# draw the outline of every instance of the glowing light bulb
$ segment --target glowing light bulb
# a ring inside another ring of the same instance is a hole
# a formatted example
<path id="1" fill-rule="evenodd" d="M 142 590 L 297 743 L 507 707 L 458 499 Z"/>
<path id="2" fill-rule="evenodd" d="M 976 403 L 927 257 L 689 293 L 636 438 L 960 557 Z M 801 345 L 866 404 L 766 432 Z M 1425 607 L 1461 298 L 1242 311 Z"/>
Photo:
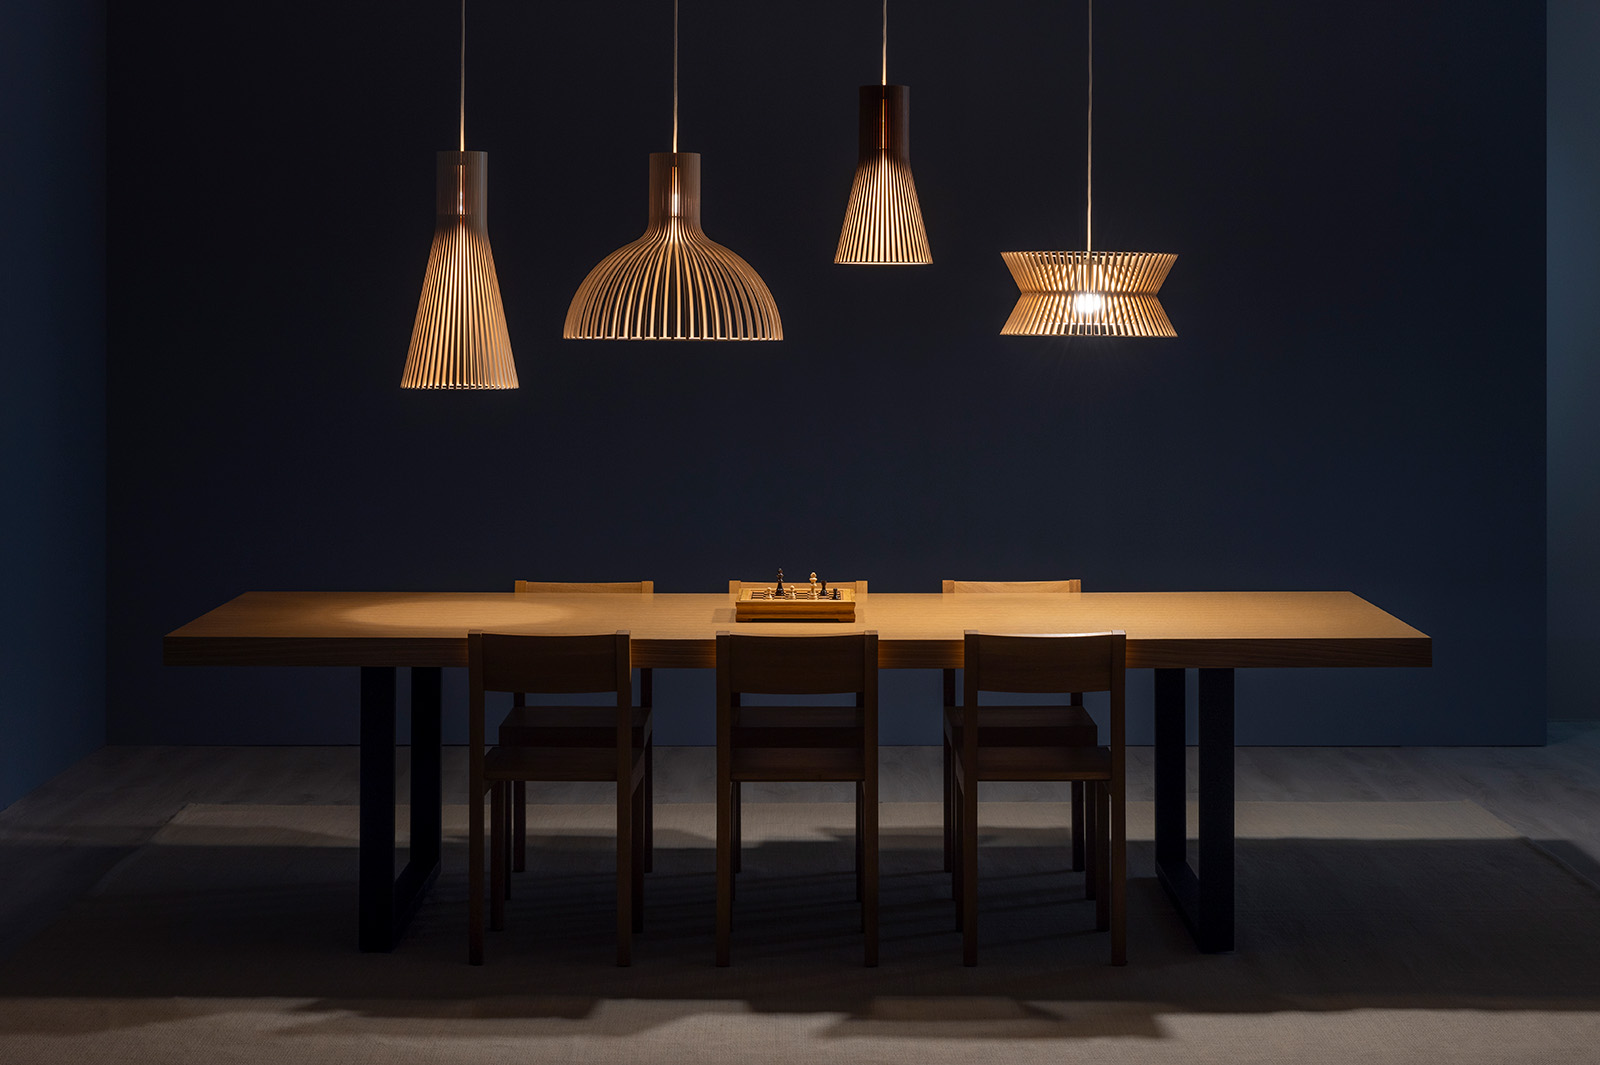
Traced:
<path id="1" fill-rule="evenodd" d="M 1094 317 L 1100 313 L 1104 305 L 1104 300 L 1100 294 L 1093 292 L 1083 292 L 1075 295 L 1073 299 L 1073 307 L 1076 314 L 1081 317 L 1088 318 Z"/>

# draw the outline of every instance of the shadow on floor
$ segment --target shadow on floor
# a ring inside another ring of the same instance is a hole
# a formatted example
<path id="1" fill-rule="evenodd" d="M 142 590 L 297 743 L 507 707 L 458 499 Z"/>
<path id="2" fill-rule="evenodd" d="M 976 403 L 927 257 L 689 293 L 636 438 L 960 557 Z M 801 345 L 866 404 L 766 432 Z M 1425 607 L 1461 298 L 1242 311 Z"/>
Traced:
<path id="1" fill-rule="evenodd" d="M 632 968 L 613 966 L 612 836 L 571 827 L 534 836 L 529 871 L 516 877 L 505 931 L 490 933 L 487 966 L 466 966 L 464 847 L 450 840 L 444 874 L 400 947 L 391 955 L 362 955 L 354 949 L 355 854 L 342 834 L 310 823 L 217 842 L 202 834 L 150 843 L 126 860 L 51 927 L 0 965 L 0 1034 L 108 1030 L 171 1022 L 232 1009 L 238 999 L 288 999 L 299 1032 L 481 1034 L 486 1020 L 526 1033 L 630 1034 L 711 1012 L 829 1016 L 813 1035 L 1017 1039 L 1159 1036 L 1163 1014 L 1386 1009 L 1600 1011 L 1600 892 L 1523 839 L 1260 838 L 1238 841 L 1239 945 L 1233 955 L 1200 956 L 1153 879 L 1151 844 L 1130 843 L 1130 965 L 1115 969 L 1058 828 L 1010 825 L 985 833 L 980 879 L 981 964 L 963 969 L 937 828 L 892 828 L 882 838 L 882 966 L 862 968 L 850 835 L 835 826 L 747 845 L 739 888 L 731 969 L 712 966 L 713 855 L 703 834 L 662 827 Z M 4 850 L 0 862 L 27 861 L 27 854 Z"/>

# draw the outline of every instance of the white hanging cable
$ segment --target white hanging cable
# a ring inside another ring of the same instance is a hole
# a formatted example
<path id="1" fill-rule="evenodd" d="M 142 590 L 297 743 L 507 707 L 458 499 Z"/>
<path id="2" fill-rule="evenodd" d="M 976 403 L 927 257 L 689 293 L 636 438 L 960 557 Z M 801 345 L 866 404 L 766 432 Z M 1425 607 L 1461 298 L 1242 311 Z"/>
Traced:
<path id="1" fill-rule="evenodd" d="M 673 66 L 673 119 L 672 150 L 675 155 L 678 150 L 678 100 L 679 68 L 679 0 L 674 0 Z"/>
<path id="2" fill-rule="evenodd" d="M 460 80 L 460 106 L 459 151 L 465 152 L 465 103 L 466 23 L 465 0 L 461 1 Z"/>

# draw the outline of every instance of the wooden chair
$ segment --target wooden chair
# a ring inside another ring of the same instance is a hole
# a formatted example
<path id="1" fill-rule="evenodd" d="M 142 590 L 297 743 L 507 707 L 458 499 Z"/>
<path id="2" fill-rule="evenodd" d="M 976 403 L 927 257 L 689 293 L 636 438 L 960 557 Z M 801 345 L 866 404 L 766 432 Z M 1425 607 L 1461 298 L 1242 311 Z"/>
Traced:
<path id="1" fill-rule="evenodd" d="M 717 634 L 717 882 L 716 965 L 729 965 L 732 912 L 741 836 L 737 789 L 745 781 L 836 781 L 856 783 L 856 898 L 860 901 L 865 965 L 878 965 L 878 634 L 870 632 L 829 636 L 781 636 Z M 855 706 L 743 706 L 743 694 L 780 695 L 855 694 Z"/>
<path id="2" fill-rule="evenodd" d="M 628 632 L 572 636 L 468 634 L 470 689 L 469 722 L 469 962 L 482 965 L 484 949 L 484 795 L 490 795 L 490 925 L 495 929 L 503 928 L 509 851 L 507 829 L 512 783 L 526 781 L 614 781 L 616 785 L 617 849 L 617 965 L 631 964 L 631 932 L 642 929 L 645 793 L 645 756 L 632 699 L 631 647 Z M 485 750 L 485 693 L 489 691 L 548 693 L 614 693 L 614 708 L 586 708 L 610 718 L 602 743 L 556 747 L 501 744 Z"/>
<path id="3" fill-rule="evenodd" d="M 977 847 L 978 783 L 983 780 L 1063 780 L 1088 782 L 1096 796 L 1094 828 L 1097 927 L 1111 932 L 1112 965 L 1126 964 L 1125 745 L 1124 683 L 1125 671 L 1125 634 L 1121 632 L 1047 635 L 990 635 L 969 631 L 965 634 L 962 708 L 980 723 L 977 728 L 964 728 L 953 753 L 957 825 L 956 902 L 965 966 L 977 964 Z M 1002 707 L 979 706 L 979 692 L 1030 693 L 1104 690 L 1110 693 L 1109 747 L 1057 743 L 1026 746 L 993 745 L 982 719 Z"/>
<path id="4" fill-rule="evenodd" d="M 848 589 L 854 593 L 858 602 L 867 595 L 868 582 L 864 580 L 853 581 L 827 582 L 827 588 Z M 742 789 L 738 782 L 734 782 L 732 796 L 735 840 L 739 837 L 742 809 Z M 745 581 L 729 579 L 729 596 L 736 602 L 745 586 L 764 587 L 773 583 L 772 581 Z M 740 850 L 736 846 L 733 857 L 733 868 L 735 875 L 742 870 Z M 809 578 L 785 583 L 809 586 Z M 858 831 L 860 826 L 860 813 L 858 802 L 857 821 Z"/>
<path id="5" fill-rule="evenodd" d="M 499 745 L 560 748 L 603 746 L 609 743 L 609 711 L 594 707 L 527 706 L 524 693 L 513 694 L 513 708 L 499 726 L 498 741 Z M 645 758 L 645 872 L 653 869 L 653 669 L 639 669 L 639 702 L 635 716 L 635 728 L 641 732 Z M 543 582 L 516 580 L 513 591 L 519 593 L 653 594 L 653 581 L 625 582 Z M 526 869 L 526 783 L 518 780 L 513 789 L 512 869 L 519 873 Z"/>
<path id="6" fill-rule="evenodd" d="M 1098 729 L 1082 703 L 1081 693 L 1071 693 L 1071 706 L 1008 707 L 985 716 L 980 743 L 1001 746 L 1026 746 L 1039 743 L 1095 746 L 1098 742 Z M 952 747 L 961 743 L 962 712 L 956 701 L 956 669 L 943 670 L 943 765 L 944 869 L 954 876 L 955 818 L 952 776 Z M 942 581 L 944 594 L 1001 593 L 1081 593 L 1081 579 L 1046 581 Z M 1075 780 L 1071 785 L 1072 841 L 1072 870 L 1083 872 L 1092 856 L 1084 847 L 1086 820 L 1093 821 L 1092 792 L 1086 797 L 1083 783 Z M 1094 879 L 1092 867 L 1086 876 L 1092 894 Z"/>

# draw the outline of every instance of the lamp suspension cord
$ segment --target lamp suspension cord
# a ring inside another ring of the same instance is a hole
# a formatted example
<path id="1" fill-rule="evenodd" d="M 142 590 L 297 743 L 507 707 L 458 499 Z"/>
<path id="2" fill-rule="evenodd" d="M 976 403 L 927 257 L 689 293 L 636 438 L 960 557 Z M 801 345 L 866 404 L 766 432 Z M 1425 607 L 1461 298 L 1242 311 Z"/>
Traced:
<path id="1" fill-rule="evenodd" d="M 673 72 L 673 119 L 672 150 L 675 155 L 678 150 L 678 93 L 679 71 L 679 0 L 674 0 Z"/>
<path id="2" fill-rule="evenodd" d="M 465 76 L 466 48 L 465 38 L 466 34 L 466 0 L 461 0 L 461 4 L 460 79 L 460 100 L 459 151 L 465 152 Z"/>
<path id="3" fill-rule="evenodd" d="M 884 0 L 883 5 L 883 31 L 881 84 L 887 86 L 887 6 L 888 0 Z"/>
<path id="4" fill-rule="evenodd" d="M 1092 131 L 1093 109 L 1093 0 L 1088 0 L 1088 29 L 1087 33 L 1088 79 L 1087 146 L 1087 164 L 1086 187 L 1087 192 L 1086 215 L 1086 239 L 1085 243 L 1086 259 L 1092 250 L 1092 152 L 1093 144 Z"/>

